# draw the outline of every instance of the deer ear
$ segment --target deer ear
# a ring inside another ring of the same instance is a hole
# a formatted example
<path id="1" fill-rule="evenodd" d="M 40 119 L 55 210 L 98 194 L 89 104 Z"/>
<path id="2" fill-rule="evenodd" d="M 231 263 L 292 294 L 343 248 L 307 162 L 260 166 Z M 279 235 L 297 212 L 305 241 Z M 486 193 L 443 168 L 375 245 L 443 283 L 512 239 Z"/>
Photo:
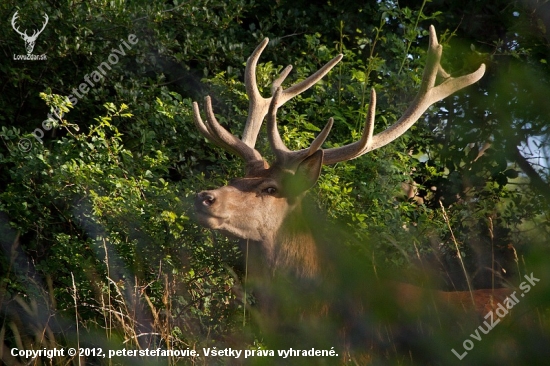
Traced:
<path id="1" fill-rule="evenodd" d="M 323 150 L 317 150 L 316 152 L 302 161 L 297 168 L 292 181 L 291 193 L 296 196 L 300 194 L 305 192 L 313 187 L 318 179 L 320 175 L 323 159 Z"/>

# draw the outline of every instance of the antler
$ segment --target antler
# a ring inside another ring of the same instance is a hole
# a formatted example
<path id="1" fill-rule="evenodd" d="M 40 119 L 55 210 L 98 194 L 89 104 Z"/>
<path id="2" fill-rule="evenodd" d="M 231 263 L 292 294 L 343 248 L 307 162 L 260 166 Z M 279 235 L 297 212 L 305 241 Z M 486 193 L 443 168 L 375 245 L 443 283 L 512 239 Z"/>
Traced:
<path id="1" fill-rule="evenodd" d="M 19 16 L 18 15 L 18 11 L 16 11 L 13 16 L 11 21 L 12 27 L 18 34 L 25 38 L 29 37 L 26 34 L 26 29 L 24 33 L 20 32 L 18 28 L 15 23 Z"/>
<path id="2" fill-rule="evenodd" d="M 293 169 L 294 164 L 298 163 L 318 150 L 327 138 L 333 124 L 333 118 L 330 118 L 328 122 L 323 129 L 310 145 L 308 148 L 296 151 L 292 151 L 288 149 L 282 140 L 278 131 L 276 119 L 277 107 L 282 94 L 281 88 L 278 88 L 274 93 L 272 102 L 267 117 L 267 130 L 268 138 L 271 148 L 275 155 L 277 163 L 290 169 Z"/>
<path id="3" fill-rule="evenodd" d="M 341 147 L 324 149 L 323 164 L 331 164 L 356 158 L 368 152 L 383 146 L 398 138 L 408 130 L 432 104 L 476 82 L 484 75 L 485 65 L 483 64 L 473 73 L 456 78 L 452 78 L 442 67 L 440 63 L 442 52 L 442 47 L 438 42 L 434 26 L 429 27 L 430 39 L 426 64 L 421 83 L 420 89 L 411 104 L 399 120 L 385 130 L 373 136 L 376 96 L 374 89 L 371 90 L 371 99 L 364 130 L 360 140 Z M 290 151 L 283 143 L 278 132 L 276 122 L 276 105 L 270 111 L 268 122 L 268 135 L 271 146 L 276 155 L 278 161 L 284 162 L 302 159 L 314 153 L 324 141 L 333 123 L 331 118 L 323 130 L 309 148 L 298 151 Z M 445 79 L 440 85 L 435 85 L 437 75 Z M 276 96 L 272 104 L 276 104 Z"/>
<path id="4" fill-rule="evenodd" d="M 18 11 L 16 11 L 13 16 L 11 21 L 12 27 L 18 34 L 22 36 L 25 40 L 30 39 L 36 39 L 42 32 L 45 28 L 48 23 L 49 18 L 47 14 L 44 14 L 45 22 L 43 25 L 42 29 L 40 31 L 34 30 L 32 35 L 30 36 L 29 37 L 26 33 L 26 29 L 24 32 L 20 32 L 18 28 L 15 23 L 18 18 L 19 18 L 18 13 Z"/>
<path id="5" fill-rule="evenodd" d="M 36 33 L 38 34 L 34 34 L 37 32 L 35 30 L 35 32 L 31 38 L 34 37 L 38 37 L 38 35 L 42 33 L 42 32 L 45 28 L 48 23 L 49 19 L 48 15 L 46 14 L 44 14 L 45 23 L 43 25 L 41 30 Z"/>
<path id="6" fill-rule="evenodd" d="M 342 59 L 343 55 L 338 55 L 313 74 L 304 80 L 286 89 L 280 87 L 292 69 L 291 65 L 286 67 L 272 85 L 272 93 L 278 90 L 280 95 L 275 102 L 272 102 L 273 97 L 263 98 L 259 92 L 256 80 L 256 70 L 258 59 L 270 40 L 266 37 L 254 51 L 247 61 L 245 71 L 245 86 L 249 101 L 249 111 L 241 141 L 222 126 L 216 120 L 212 107 L 211 99 L 208 95 L 205 99 L 207 119 L 205 123 L 201 118 L 197 102 L 193 102 L 194 121 L 200 132 L 207 138 L 220 147 L 239 156 L 249 165 L 253 165 L 259 162 L 264 163 L 260 153 L 254 147 L 263 121 L 270 107 L 275 111 L 286 102 L 314 85 L 323 77 Z"/>

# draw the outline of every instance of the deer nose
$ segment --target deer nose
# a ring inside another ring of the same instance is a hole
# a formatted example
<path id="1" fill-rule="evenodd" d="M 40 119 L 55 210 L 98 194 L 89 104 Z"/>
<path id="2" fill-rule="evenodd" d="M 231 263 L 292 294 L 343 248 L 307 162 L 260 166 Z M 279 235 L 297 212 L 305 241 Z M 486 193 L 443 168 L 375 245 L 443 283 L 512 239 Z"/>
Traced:
<path id="1" fill-rule="evenodd" d="M 199 193 L 198 193 L 196 202 L 208 207 L 213 205 L 216 200 L 216 198 L 212 192 L 210 191 L 203 191 Z"/>

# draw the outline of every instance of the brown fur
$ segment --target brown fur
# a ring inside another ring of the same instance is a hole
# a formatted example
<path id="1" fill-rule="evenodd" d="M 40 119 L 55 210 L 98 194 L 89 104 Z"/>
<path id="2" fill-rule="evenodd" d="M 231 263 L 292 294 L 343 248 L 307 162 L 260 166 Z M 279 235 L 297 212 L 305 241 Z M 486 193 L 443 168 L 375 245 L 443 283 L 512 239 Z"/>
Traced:
<path id="1" fill-rule="evenodd" d="M 318 246 L 302 210 L 302 200 L 310 185 L 301 186 L 306 174 L 312 175 L 304 179 L 314 183 L 318 176 L 318 171 L 311 167 L 315 165 L 311 160 L 301 168 L 297 167 L 295 174 L 275 167 L 269 168 L 260 167 L 249 171 L 245 178 L 236 179 L 226 186 L 213 190 L 199 193 L 195 204 L 199 221 L 209 228 L 219 230 L 227 235 L 253 241 L 261 247 L 260 259 L 255 260 L 260 266 L 267 265 L 271 276 L 278 272 L 292 274 L 298 278 L 309 279 L 321 278 L 321 266 Z M 480 290 L 452 292 L 429 290 L 406 284 L 392 285 L 396 300 L 409 308 L 425 304 L 426 299 L 431 299 L 437 303 L 449 304 L 453 307 L 477 312 L 482 317 L 513 291 L 509 289 Z M 288 193 L 294 190 L 295 186 L 302 187 L 292 195 Z M 300 181 L 296 181 L 296 176 L 301 176 Z M 276 193 L 269 193 L 273 187 Z M 259 272 L 266 272 L 263 267 Z"/>
<path id="2" fill-rule="evenodd" d="M 497 307 L 498 304 L 503 302 L 505 298 L 512 294 L 513 290 L 508 288 L 490 289 L 482 289 L 470 291 L 441 291 L 422 288 L 408 284 L 396 282 L 391 286 L 400 305 L 409 309 L 420 309 L 426 306 L 429 302 L 442 305 L 451 310 L 463 310 L 467 312 L 475 312 L 478 316 L 483 317 L 489 312 Z"/>
<path id="3" fill-rule="evenodd" d="M 304 222 L 302 213 L 299 207 L 289 215 L 279 232 L 276 239 L 277 242 L 275 260 L 273 264 L 275 268 L 291 268 L 296 275 L 303 278 L 317 278 L 320 274 L 319 258 L 317 246 L 308 225 Z"/>

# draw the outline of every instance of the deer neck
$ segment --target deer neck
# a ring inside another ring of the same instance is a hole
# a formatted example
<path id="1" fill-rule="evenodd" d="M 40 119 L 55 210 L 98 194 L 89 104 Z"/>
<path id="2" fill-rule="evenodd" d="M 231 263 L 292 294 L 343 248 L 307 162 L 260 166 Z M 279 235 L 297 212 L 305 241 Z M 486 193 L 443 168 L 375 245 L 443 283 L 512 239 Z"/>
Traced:
<path id="1" fill-rule="evenodd" d="M 267 259 L 272 275 L 279 273 L 289 274 L 304 279 L 315 279 L 319 274 L 319 259 L 318 250 L 311 227 L 308 221 L 302 211 L 301 204 L 287 216 L 282 225 L 273 238 L 266 240 L 262 243 L 264 254 Z"/>

